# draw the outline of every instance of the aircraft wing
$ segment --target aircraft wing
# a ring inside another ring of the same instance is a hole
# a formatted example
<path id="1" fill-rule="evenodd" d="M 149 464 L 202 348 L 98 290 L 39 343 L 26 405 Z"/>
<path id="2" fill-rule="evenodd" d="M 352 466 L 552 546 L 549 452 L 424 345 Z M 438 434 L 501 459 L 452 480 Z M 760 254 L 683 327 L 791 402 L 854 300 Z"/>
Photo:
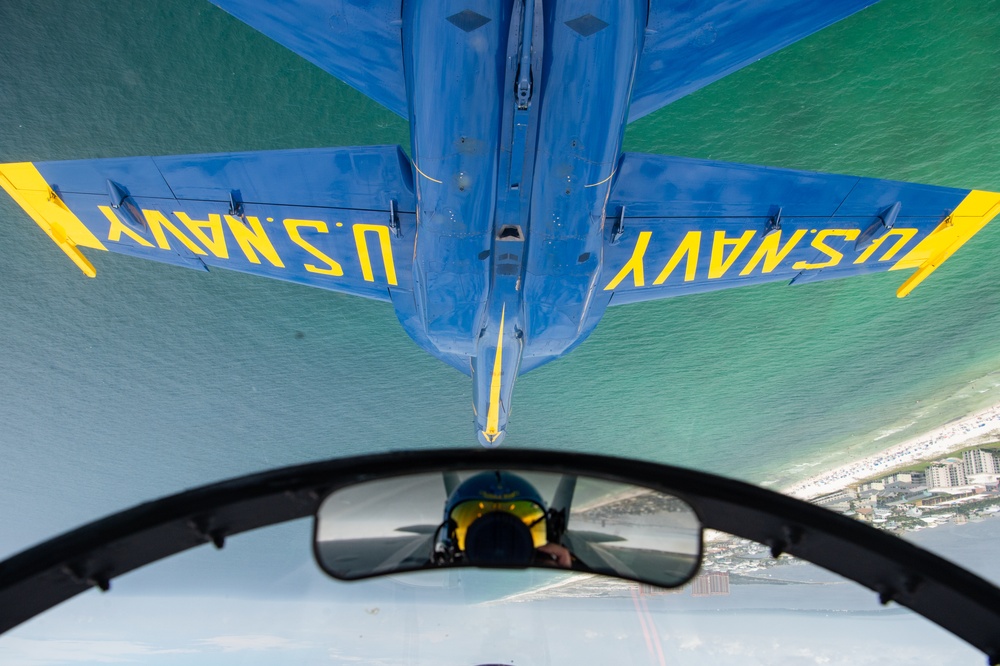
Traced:
<path id="1" fill-rule="evenodd" d="M 209 0 L 217 6 L 403 117 L 408 117 L 408 105 L 403 72 L 401 36 L 401 0 L 283 0 L 279 2 L 262 2 L 258 0 Z"/>
<path id="2" fill-rule="evenodd" d="M 780 280 L 798 283 L 883 271 L 916 269 L 896 292 L 902 298 L 1000 212 L 1000 194 L 883 180 L 655 155 L 624 154 L 610 195 L 605 235 L 605 256 L 600 288 L 613 292 L 610 304 L 621 304 Z"/>
<path id="3" fill-rule="evenodd" d="M 427 568 L 431 565 L 434 538 L 432 534 L 350 539 L 340 539 L 317 542 L 317 556 L 324 569 L 340 577 L 348 579 L 362 578 L 376 575 Z"/>
<path id="4" fill-rule="evenodd" d="M 382 300 L 390 300 L 389 289 L 412 290 L 411 268 L 415 222 L 411 163 L 396 146 L 361 147 L 7 164 L 0 165 L 0 184 L 87 276 L 93 277 L 97 272 L 81 249 L 106 250 L 201 270 L 226 268 Z"/>
<path id="5" fill-rule="evenodd" d="M 629 116 L 631 122 L 877 2 L 877 0 L 765 0 L 720 2 L 716 0 L 652 0 L 643 50 L 638 63 Z"/>

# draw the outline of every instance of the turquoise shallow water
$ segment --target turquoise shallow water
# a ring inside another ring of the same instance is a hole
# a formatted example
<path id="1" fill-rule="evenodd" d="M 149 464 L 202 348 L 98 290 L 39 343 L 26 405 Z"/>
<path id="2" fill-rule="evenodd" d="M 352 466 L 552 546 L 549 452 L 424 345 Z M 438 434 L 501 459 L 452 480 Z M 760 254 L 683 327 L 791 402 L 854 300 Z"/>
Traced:
<path id="1" fill-rule="evenodd" d="M 474 446 L 468 379 L 420 351 L 401 331 L 390 306 L 227 272 L 201 274 L 115 256 L 96 256 L 97 280 L 86 280 L 9 199 L 0 197 L 0 505 L 0 555 L 111 510 L 183 487 L 262 468 L 339 455 L 404 447 Z M 1000 264 L 994 260 L 1000 227 L 986 228 L 908 299 L 895 299 L 899 273 L 792 288 L 771 285 L 611 309 L 593 336 L 572 355 L 519 379 L 507 447 L 544 447 L 625 455 L 691 466 L 759 482 L 788 482 L 871 452 L 1000 399 Z M 405 122 L 201 0 L 134 3 L 7 0 L 0 4 L 0 162 L 337 145 L 409 143 Z M 627 149 L 998 190 L 1000 177 L 1000 2 L 887 1 L 633 124 L 626 135 Z"/>

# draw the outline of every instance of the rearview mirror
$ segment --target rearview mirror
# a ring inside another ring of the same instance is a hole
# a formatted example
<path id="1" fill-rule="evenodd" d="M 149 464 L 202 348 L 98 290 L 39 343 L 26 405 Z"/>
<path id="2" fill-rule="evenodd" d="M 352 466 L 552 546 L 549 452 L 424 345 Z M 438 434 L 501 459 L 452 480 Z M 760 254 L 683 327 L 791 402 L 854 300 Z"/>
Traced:
<path id="1" fill-rule="evenodd" d="M 692 578 L 698 570 L 701 552 L 701 523 L 691 506 L 677 497 L 643 487 L 591 477 L 527 471 L 483 469 L 462 472 L 424 473 L 364 482 L 335 490 L 321 502 L 316 518 L 313 549 L 320 567 L 333 577 L 350 580 L 415 570 L 468 566 L 509 568 L 548 567 L 609 575 L 666 587 L 678 587 Z"/>

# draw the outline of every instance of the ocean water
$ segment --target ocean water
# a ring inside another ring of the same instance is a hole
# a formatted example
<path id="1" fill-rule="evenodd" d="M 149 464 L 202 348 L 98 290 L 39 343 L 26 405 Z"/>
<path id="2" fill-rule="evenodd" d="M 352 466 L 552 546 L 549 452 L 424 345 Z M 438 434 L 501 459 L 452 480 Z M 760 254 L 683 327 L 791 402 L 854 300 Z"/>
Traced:
<path id="1" fill-rule="evenodd" d="M 470 380 L 417 349 L 399 327 L 391 306 L 228 272 L 201 273 L 115 256 L 93 256 L 98 278 L 87 281 L 5 195 L 0 210 L 0 556 L 107 512 L 186 487 L 254 470 L 341 455 L 415 447 L 474 446 Z M 570 356 L 518 379 L 507 446 L 552 448 L 639 457 L 779 485 L 873 452 L 1000 399 L 1000 226 L 988 226 L 905 300 L 895 299 L 900 273 L 801 286 L 768 285 L 611 309 L 591 338 Z M 141 3 L 5 0 L 0 3 L 0 162 L 410 142 L 405 122 L 202 0 L 145 0 Z M 626 133 L 626 149 L 996 190 L 1000 181 L 1000 1 L 886 0 L 873 7 L 633 124 Z"/>

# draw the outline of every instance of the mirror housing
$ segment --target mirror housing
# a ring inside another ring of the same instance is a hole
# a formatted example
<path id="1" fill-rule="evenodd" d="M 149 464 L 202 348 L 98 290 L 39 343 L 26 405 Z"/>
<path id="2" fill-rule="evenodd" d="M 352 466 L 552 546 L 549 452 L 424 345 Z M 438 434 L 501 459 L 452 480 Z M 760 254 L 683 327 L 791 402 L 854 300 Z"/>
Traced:
<path id="1" fill-rule="evenodd" d="M 435 473 L 418 473 L 367 481 L 339 488 L 323 499 L 316 515 L 314 551 L 319 567 L 336 578 L 349 580 L 428 569 L 475 566 L 497 568 L 545 567 L 608 575 L 668 588 L 683 585 L 697 573 L 701 557 L 701 524 L 693 508 L 676 496 L 634 484 L 606 480 L 594 475 L 564 474 L 492 467 Z"/>

